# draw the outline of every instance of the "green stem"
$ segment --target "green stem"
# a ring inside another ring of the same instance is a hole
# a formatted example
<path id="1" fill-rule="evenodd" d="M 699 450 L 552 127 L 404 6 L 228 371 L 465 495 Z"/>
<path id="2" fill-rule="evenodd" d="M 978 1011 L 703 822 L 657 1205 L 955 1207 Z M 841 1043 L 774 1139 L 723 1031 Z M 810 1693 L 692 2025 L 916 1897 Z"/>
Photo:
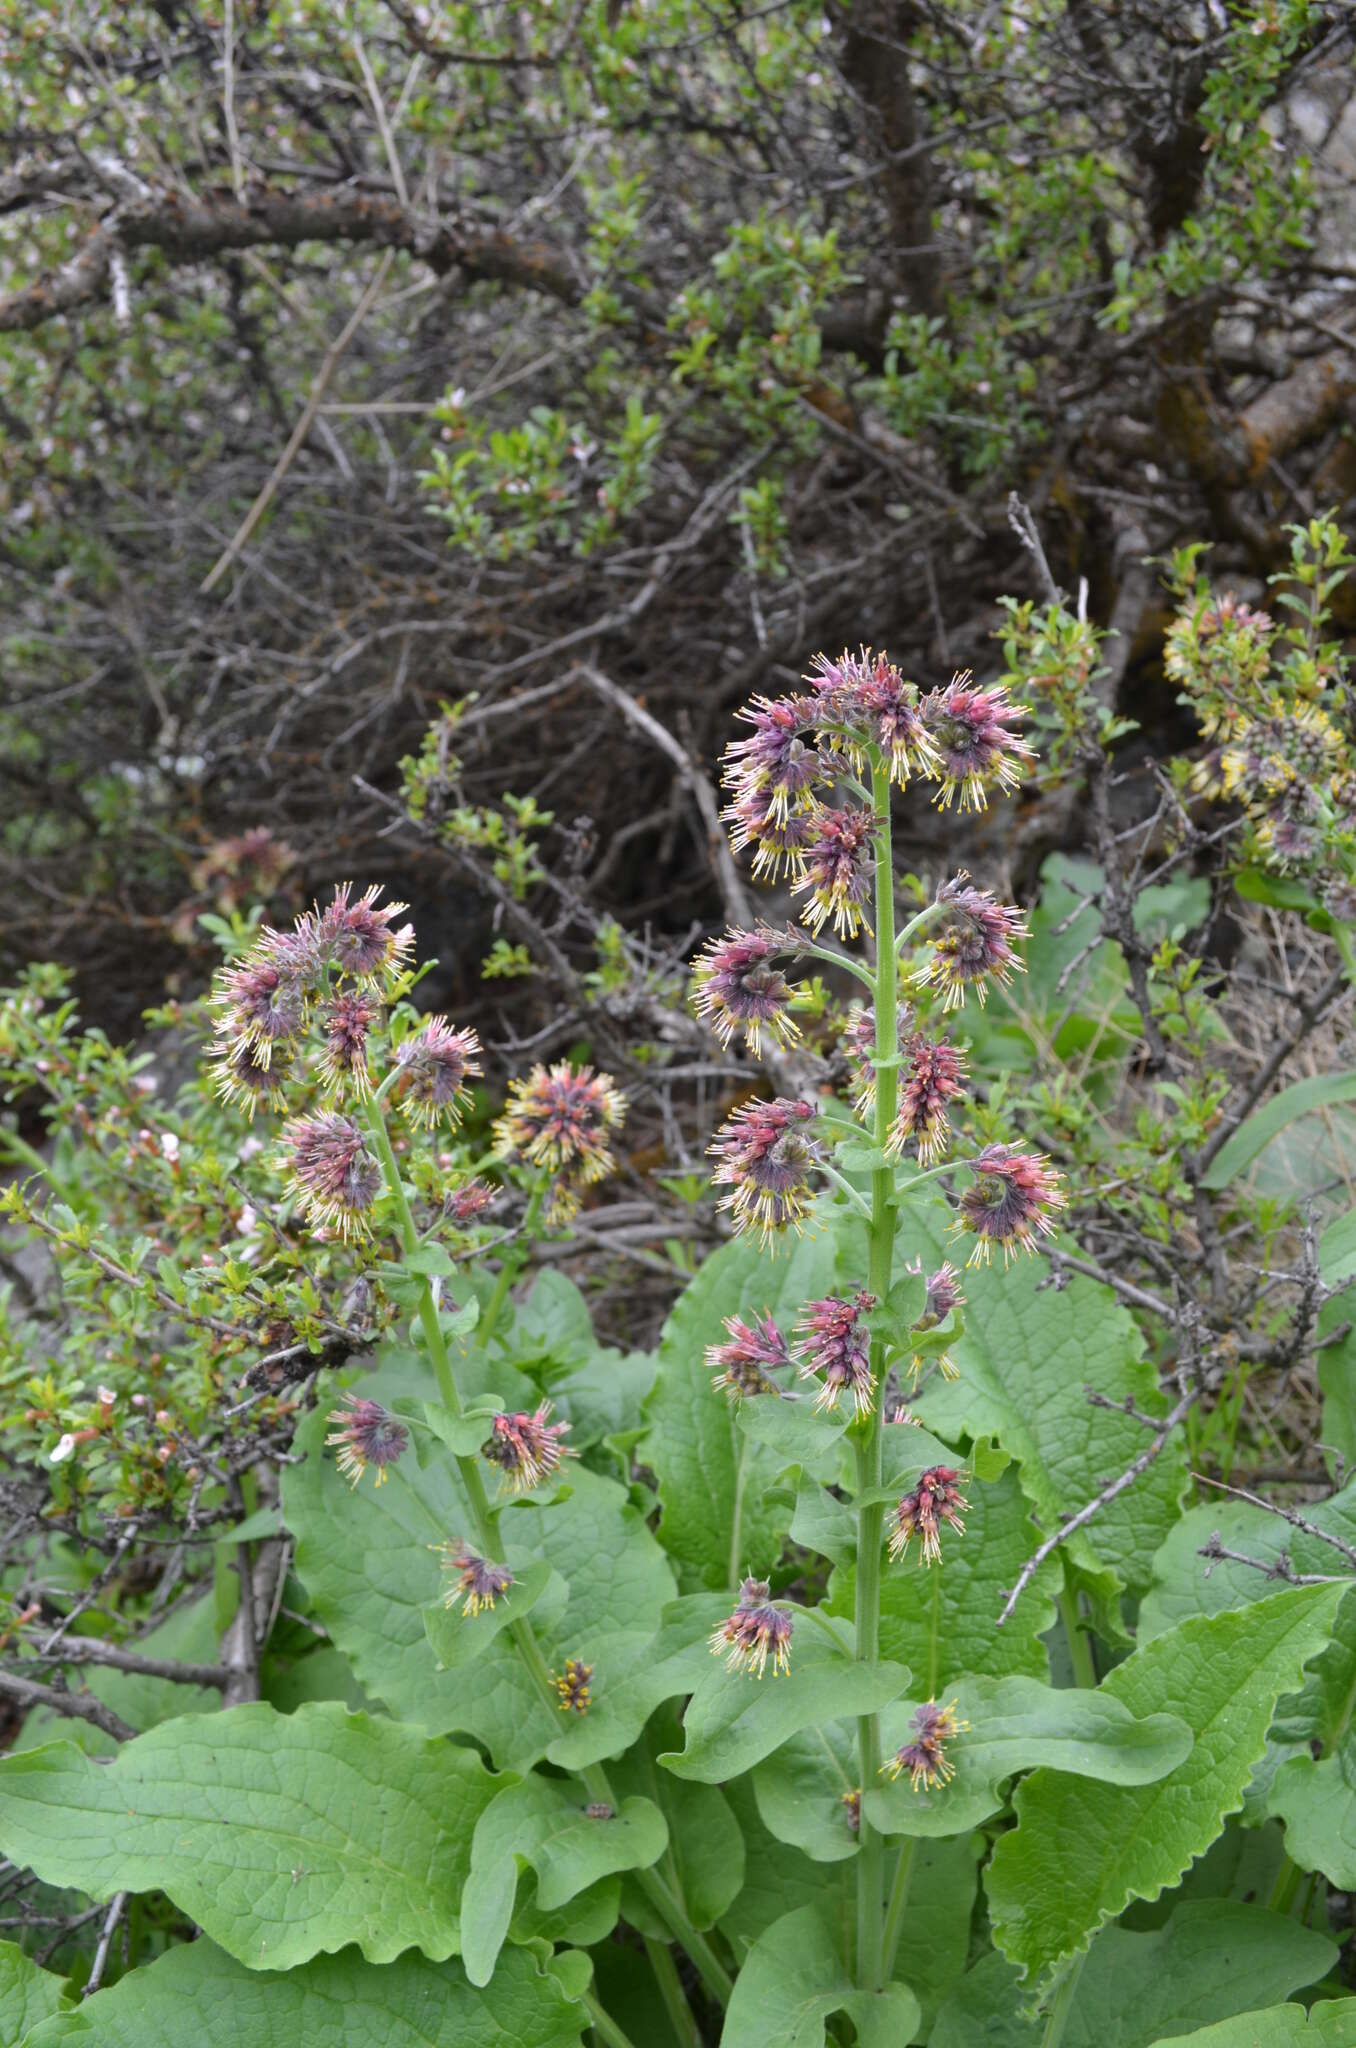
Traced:
<path id="1" fill-rule="evenodd" d="M 887 1983 L 892 1977 L 910 1891 L 917 1843 L 917 1838 L 909 1837 L 903 1841 L 899 1853 L 886 1912 L 883 1951 L 884 1976 Z"/>
<path id="2" fill-rule="evenodd" d="M 875 1054 L 883 1064 L 876 1071 L 875 1143 L 883 1150 L 896 1115 L 898 1090 L 897 991 L 889 774 L 879 757 L 872 760 L 873 801 L 877 822 L 875 889 L 876 963 L 874 998 Z M 884 1858 L 882 1837 L 861 1813 L 857 1865 L 857 1976 L 863 1989 L 879 1990 L 884 1982 Z M 878 1655 L 881 1564 L 884 1504 L 875 1499 L 857 1509 L 857 1562 L 854 1618 L 856 1659 L 874 1665 Z M 878 1302 L 889 1294 L 895 1237 L 894 1170 L 888 1164 L 872 1173 L 867 1285 Z M 858 1497 L 879 1491 L 882 1481 L 882 1420 L 885 1372 L 885 1340 L 877 1337 L 871 1347 L 876 1390 L 866 1432 L 856 1445 L 856 1480 Z M 880 1734 L 878 1714 L 858 1717 L 858 1746 L 862 1794 L 874 1787 L 880 1770 Z"/>
<path id="3" fill-rule="evenodd" d="M 1087 1954 L 1087 1949 L 1072 1964 L 1059 1986 L 1050 2009 L 1042 2036 L 1041 2048 L 1059 2048 L 1071 2013 Z"/>
<path id="4" fill-rule="evenodd" d="M 739 1558 L 742 1536 L 742 1509 L 746 1475 L 748 1440 L 747 1434 L 734 1423 L 735 1432 L 739 1440 L 737 1449 L 729 1561 L 729 1580 L 731 1591 L 737 1595 L 743 1577 Z"/>
<path id="5" fill-rule="evenodd" d="M 606 2048 L 635 2048 L 629 2037 L 624 2031 L 607 2013 L 593 1991 L 585 1991 L 582 2002 L 588 2011 L 592 2029 L 602 2043 L 606 2044 Z"/>
<path id="6" fill-rule="evenodd" d="M 644 1945 L 664 2005 L 681 2048 L 703 2048 L 702 2037 L 695 2018 L 686 2000 L 671 1953 L 665 1945 L 646 1937 Z"/>
<path id="7" fill-rule="evenodd" d="M 897 954 L 913 939 L 925 930 L 941 916 L 946 906 L 939 902 L 934 902 L 926 907 L 907 922 L 899 932 L 897 939 L 892 940 L 892 950 Z"/>
<path id="8" fill-rule="evenodd" d="M 634 1873 L 635 1879 L 693 1961 L 714 1997 L 726 2003 L 734 1985 L 705 1938 L 693 1927 L 682 1906 L 654 1872 L 642 1870 Z M 418 1234 L 378 1099 L 368 1103 L 367 1122 L 397 1214 L 402 1242 L 407 1253 L 418 1247 Z M 452 1418 L 460 1418 L 463 1408 L 430 1284 L 425 1280 L 420 1292 L 419 1318 L 443 1403 Z M 478 1464 L 474 1457 L 454 1456 L 482 1554 L 496 1562 L 505 1562 L 495 1521 Z M 559 1709 L 559 1698 L 547 1664 L 527 1618 L 511 1623 L 508 1631 L 544 1704 L 555 1714 Z M 592 1798 L 616 1808 L 619 1802 L 604 1771 L 596 1764 L 578 1773 Z"/>
<path id="9" fill-rule="evenodd" d="M 549 1181 L 549 1176 L 542 1176 L 533 1188 L 524 1217 L 520 1246 L 506 1249 L 492 1294 L 477 1329 L 478 1342 L 486 1348 L 496 1328 L 510 1290 L 526 1262 Z"/>
<path id="10" fill-rule="evenodd" d="M 1081 1688 L 1091 1690 L 1097 1688 L 1098 1680 L 1089 1637 L 1081 1623 L 1076 1592 L 1070 1582 L 1066 1565 L 1064 1580 L 1057 1597 L 1061 1619 L 1076 1683 Z"/>
<path id="11" fill-rule="evenodd" d="M 1283 1915 L 1290 1912 L 1302 1873 L 1287 1853 L 1283 1853 L 1282 1860 L 1267 1903 L 1268 1910 Z"/>

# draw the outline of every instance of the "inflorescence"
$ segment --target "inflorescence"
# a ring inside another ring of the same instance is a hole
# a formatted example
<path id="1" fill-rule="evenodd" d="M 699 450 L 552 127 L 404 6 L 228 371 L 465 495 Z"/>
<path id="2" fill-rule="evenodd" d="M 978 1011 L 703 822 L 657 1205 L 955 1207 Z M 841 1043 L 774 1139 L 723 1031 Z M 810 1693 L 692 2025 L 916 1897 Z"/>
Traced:
<path id="1" fill-rule="evenodd" d="M 788 1672 L 793 1624 L 792 1616 L 771 1601 L 769 1582 L 746 1577 L 740 1585 L 735 1611 L 715 1629 L 709 1641 L 713 1655 L 725 1655 L 728 1668 L 759 1678 L 763 1677 L 768 1658 L 772 1657 L 774 1676 Z"/>

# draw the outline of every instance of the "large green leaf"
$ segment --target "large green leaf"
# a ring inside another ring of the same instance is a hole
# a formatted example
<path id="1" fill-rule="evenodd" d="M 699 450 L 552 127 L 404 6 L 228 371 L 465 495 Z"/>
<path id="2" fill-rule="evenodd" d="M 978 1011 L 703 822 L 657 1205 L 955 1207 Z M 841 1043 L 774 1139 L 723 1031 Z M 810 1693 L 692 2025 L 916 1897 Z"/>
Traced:
<path id="1" fill-rule="evenodd" d="M 713 1785 L 677 1780 L 657 1763 L 660 1752 L 679 1748 L 683 1733 L 675 1704 L 660 1707 L 638 1743 L 609 1765 L 609 1779 L 619 1795 L 644 1796 L 659 1806 L 668 1825 L 669 1843 L 663 1866 L 664 1876 L 698 1930 L 706 1931 L 727 1911 L 743 1885 L 746 1865 L 744 1839 L 726 1796 Z M 661 1940 L 671 1939 L 668 1928 L 656 1919 L 653 1908 L 634 1882 L 626 1883 L 626 1918 L 639 1930 Z"/>
<path id="2" fill-rule="evenodd" d="M 568 1723 L 539 1697 L 512 1643 L 502 1634 L 469 1666 L 440 1671 L 425 1633 L 424 1609 L 435 1607 L 447 1588 L 433 1545 L 470 1533 L 467 1513 L 451 1458 L 436 1456 L 425 1467 L 409 1456 L 393 1466 L 383 1487 L 347 1489 L 323 1450 L 324 1417 L 316 1412 L 298 1430 L 297 1447 L 306 1455 L 284 1474 L 284 1513 L 298 1540 L 297 1567 L 321 1619 L 367 1692 L 403 1718 L 434 1732 L 465 1730 L 484 1742 L 499 1762 L 524 1771 L 546 1754 L 572 1766 L 625 1748 L 663 1693 L 653 1646 L 663 1609 L 674 1593 L 670 1566 L 621 1486 L 586 1469 L 570 1467 L 568 1496 L 545 1506 L 530 1503 L 505 1509 L 501 1522 L 508 1560 L 520 1572 L 541 1561 L 552 1563 L 569 1586 L 568 1606 L 552 1611 L 548 1592 L 533 1623 L 547 1661 L 558 1670 L 569 1656 L 594 1666 L 593 1708 Z M 364 1381 L 364 1389 L 381 1398 L 383 1380 Z"/>
<path id="3" fill-rule="evenodd" d="M 942 1565 L 924 1568 L 914 1555 L 882 1564 L 880 1646 L 882 1656 L 911 1666 L 920 1692 L 937 1697 L 962 1674 L 1007 1675 L 1017 1673 L 1048 1678 L 1050 1662 L 1040 1638 L 1056 1618 L 1051 1594 L 1058 1584 L 1058 1560 L 1047 1560 L 1024 1591 L 1012 1617 L 1001 1630 L 995 1625 L 1005 1594 L 1039 1541 L 1014 1467 L 995 1482 L 972 1481 L 964 1535 L 944 1531 Z M 855 1595 L 855 1570 L 849 1566 L 833 1572 L 827 1605 L 835 1615 L 851 1616 Z"/>
<path id="4" fill-rule="evenodd" d="M 1194 1618 L 1139 1649 L 1107 1677 L 1101 1690 L 1139 1716 L 1168 1711 L 1186 1720 L 1197 1738 L 1187 1759 L 1159 1782 L 1139 1788 L 1097 1784 L 1043 1768 L 1024 1781 L 1014 1796 L 1019 1825 L 998 1843 L 987 1879 L 995 1943 L 1022 1970 L 1041 1974 L 1081 1951 L 1094 1931 L 1136 1897 L 1151 1899 L 1176 1880 L 1217 1835 L 1224 1816 L 1237 1808 L 1279 1696 L 1293 1691 L 1305 1664 L 1326 1642 L 1341 1591 L 1340 1587 L 1291 1588 L 1240 1612 Z"/>
<path id="5" fill-rule="evenodd" d="M 1139 1330 L 1110 1290 L 1078 1275 L 1056 1291 L 1040 1262 L 1022 1261 L 1008 1271 L 982 1267 L 967 1272 L 965 1328 L 952 1353 L 960 1378 L 933 1381 L 916 1405 L 925 1424 L 945 1439 L 991 1436 L 1018 1461 L 1024 1489 L 1046 1531 L 1097 1494 L 1108 1478 L 1129 1466 L 1145 1448 L 1145 1429 L 1131 1417 L 1088 1402 L 1089 1386 L 1118 1403 L 1130 1397 L 1141 1410 L 1157 1415 L 1165 1409 Z M 1066 1553 L 1076 1562 L 1134 1588 L 1147 1582 L 1152 1555 L 1175 1520 L 1185 1480 L 1183 1451 L 1171 1441 L 1141 1478 L 1070 1539 Z M 932 1259 L 943 1255 L 946 1246 L 935 1234 L 935 1210 L 927 1211 Z M 903 1236 L 914 1215 L 910 1208 L 900 1227 Z"/>
<path id="6" fill-rule="evenodd" d="M 472 1843 L 470 1873 L 462 1905 L 461 1948 L 467 1974 L 473 1984 L 488 1985 L 509 1928 L 520 1869 L 528 1866 L 536 1872 L 536 1904 L 545 1912 L 563 1906 L 605 1876 L 655 1863 L 667 1846 L 667 1829 L 662 1813 L 649 1799 L 631 1797 L 607 1815 L 591 1813 L 576 1784 L 534 1776 L 500 1790 L 478 1819 Z"/>
<path id="7" fill-rule="evenodd" d="M 1279 1813 L 1287 1823 L 1286 1848 L 1300 1868 L 1321 1870 L 1335 1885 L 1356 1883 L 1356 1641 L 1356 1587 L 1341 1602 L 1328 1643 L 1312 1661 L 1301 1690 L 1278 1705 L 1264 1756 L 1248 1789 L 1246 1809 L 1250 1817 Z M 1227 1501 L 1187 1513 L 1155 1559 L 1155 1582 L 1141 1609 L 1141 1636 L 1156 1634 L 1186 1613 L 1234 1610 L 1252 1605 L 1272 1589 L 1265 1570 L 1229 1559 L 1211 1562 L 1208 1578 L 1198 1551 L 1216 1533 L 1225 1547 L 1268 1566 L 1285 1552 L 1299 1573 L 1350 1577 L 1345 1559 L 1330 1545 L 1248 1502 Z M 1356 1544 L 1356 1482 L 1337 1496 L 1304 1507 L 1305 1519 L 1348 1544 Z"/>
<path id="8" fill-rule="evenodd" d="M 1057 1690 L 1025 1677 L 961 1680 L 953 1690 L 958 1720 L 969 1725 L 946 1748 L 956 1776 L 947 1785 L 915 1791 L 906 1774 L 865 1794 L 864 1811 L 882 1833 L 940 1835 L 966 1832 L 993 1814 L 1002 1803 L 1000 1788 L 1017 1771 L 1041 1766 L 1110 1785 L 1139 1786 L 1157 1782 L 1182 1763 L 1192 1747 L 1192 1733 L 1184 1721 L 1162 1712 L 1138 1719 L 1127 1706 L 1104 1691 Z M 882 1747 L 888 1757 L 908 1739 L 912 1706 L 896 1702 L 882 1718 Z"/>
<path id="9" fill-rule="evenodd" d="M 576 1450 L 585 1450 L 609 1434 L 638 1427 L 642 1403 L 655 1378 L 656 1362 L 652 1354 L 622 1353 L 597 1342 L 587 1303 L 579 1288 L 563 1274 L 549 1268 L 538 1275 L 525 1299 L 515 1305 L 510 1318 L 501 1321 L 497 1345 L 514 1367 L 526 1371 L 572 1423 L 570 1442 Z"/>
<path id="10" fill-rule="evenodd" d="M 247 1971 L 206 1939 L 171 1951 L 85 2002 L 78 2010 L 45 2022 L 28 2035 L 22 2048 L 55 2048 L 68 2042 L 111 2048 L 246 2048 L 461 2048 L 572 2048 L 588 2019 L 586 2008 L 567 1999 L 559 1981 L 522 1950 L 505 1954 L 489 1989 L 476 1990 L 456 1963 L 435 1964 L 411 1953 L 378 1969 L 351 1952 L 321 1958 L 284 1973 Z"/>
<path id="11" fill-rule="evenodd" d="M 1185 1723 L 1164 1714 L 1137 1721 L 1123 1704 L 1099 1692 L 1055 1689 L 1023 1676 L 1003 1679 L 961 1679 L 954 1689 L 955 1712 L 964 1726 L 947 1750 L 956 1775 L 949 1783 L 915 1791 L 907 1775 L 867 1790 L 863 1806 L 869 1820 L 883 1833 L 939 1837 L 969 1833 L 1002 1806 L 1002 1784 L 1016 1772 L 1042 1765 L 1114 1783 L 1143 1784 L 1165 1775 L 1184 1759 L 1192 1740 Z M 754 1787 L 761 1818 L 772 1833 L 820 1862 L 844 1860 L 856 1854 L 857 1840 L 846 1824 L 843 1795 L 858 1783 L 854 1725 L 842 1720 L 811 1727 L 790 1739 L 755 1768 Z M 914 1703 L 895 1701 L 882 1713 L 882 1747 L 888 1757 L 908 1740 Z"/>
<path id="12" fill-rule="evenodd" d="M 715 1784 L 749 1769 L 790 1736 L 815 1723 L 845 1714 L 870 1714 L 899 1696 L 911 1681 L 907 1667 L 891 1663 L 861 1664 L 841 1649 L 802 1612 L 798 1620 L 789 1673 L 757 1679 L 715 1664 L 697 1687 L 684 1714 L 685 1749 L 664 1754 L 659 1761 L 678 1776 Z"/>
<path id="13" fill-rule="evenodd" d="M 806 1906 L 784 1915 L 759 1938 L 740 1971 L 721 2035 L 721 2048 L 766 2048 L 774 2041 L 778 2048 L 824 2048 L 826 2020 L 834 2013 L 845 2012 L 853 2021 L 859 2048 L 896 2048 L 912 2039 L 921 2016 L 917 2001 L 906 1987 L 895 1982 L 882 1993 L 865 1993 L 855 1988 L 817 1910 Z"/>
<path id="14" fill-rule="evenodd" d="M 0 1848 L 49 1883 L 108 1899 L 118 1890 L 162 1890 L 228 1952 L 253 1969 L 284 1968 L 355 1942 L 370 1962 L 386 1962 L 413 1946 L 440 1960 L 459 1948 L 458 1912 L 475 1823 L 498 1788 L 472 1751 L 426 1740 L 422 1731 L 327 1704 L 304 1706 L 288 1717 L 257 1704 L 167 1723 L 123 1746 L 112 1763 L 100 1766 L 67 1742 L 0 1760 Z"/>
<path id="15" fill-rule="evenodd" d="M 1081 1971 L 1062 2039 L 1062 2048 L 1151 2048 L 1166 2027 L 1200 2026 L 1278 2000 L 1324 1977 L 1337 1959 L 1336 1944 L 1287 1917 L 1233 1901 L 1211 1899 L 1182 1902 L 1162 1927 L 1147 1933 L 1110 1926 L 1094 1941 Z M 970 2048 L 977 2039 L 994 2048 L 1039 2048 L 1044 2028 L 1024 2013 L 1029 2001 L 1016 1971 L 1001 1955 L 991 1954 L 972 1969 L 943 2006 L 928 2048 Z"/>
<path id="16" fill-rule="evenodd" d="M 758 1444 L 738 1428 L 733 1406 L 714 1388 L 703 1357 L 707 1346 L 725 1341 L 724 1319 L 770 1312 L 788 1334 L 804 1301 L 833 1289 L 834 1243 L 829 1233 L 817 1230 L 773 1256 L 745 1238 L 724 1246 L 709 1258 L 673 1308 L 661 1339 L 657 1380 L 645 1407 L 648 1428 L 639 1455 L 656 1473 L 662 1512 L 659 1533 L 686 1589 L 732 1587 L 746 1570 L 764 1571 L 777 1557 L 783 1522 L 779 1511 L 764 1505 L 762 1495 L 787 1460 L 783 1454 Z"/>
<path id="17" fill-rule="evenodd" d="M 1356 1100 L 1356 1073 L 1346 1072 L 1313 1076 L 1289 1085 L 1247 1118 L 1220 1148 L 1201 1183 L 1211 1190 L 1222 1190 L 1238 1179 L 1276 1137 L 1299 1118 L 1338 1103 Z"/>
<path id="18" fill-rule="evenodd" d="M 60 2009 L 64 1988 L 63 1979 L 38 1966 L 14 1943 L 3 1941 L 0 1945 L 0 2041 L 11 2044 L 21 2043 L 29 2029 Z"/>
<path id="19" fill-rule="evenodd" d="M 809 1726 L 788 1738 L 753 1770 L 753 1787 L 762 1824 L 780 1841 L 794 1846 L 816 1862 L 836 1863 L 856 1856 L 859 1836 L 850 1825 L 845 1797 L 859 1788 L 860 1776 L 855 1722 L 828 1719 Z"/>
<path id="20" fill-rule="evenodd" d="M 1308 2013 L 1302 2005 L 1286 2004 L 1244 2014 L 1182 2036 L 1161 2037 L 1154 2048 L 1356 2048 L 1356 1998 L 1317 2003 Z"/>

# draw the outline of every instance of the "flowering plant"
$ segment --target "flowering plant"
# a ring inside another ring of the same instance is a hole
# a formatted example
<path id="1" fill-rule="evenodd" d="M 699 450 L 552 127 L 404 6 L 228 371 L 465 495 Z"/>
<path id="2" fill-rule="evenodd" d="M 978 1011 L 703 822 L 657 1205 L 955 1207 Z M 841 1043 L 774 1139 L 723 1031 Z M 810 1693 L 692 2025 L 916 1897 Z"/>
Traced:
<path id="1" fill-rule="evenodd" d="M 1186 2007 L 1219 2018 L 1323 1975 L 1336 1950 L 1298 1922 L 1214 1898 L 1224 1934 L 1272 1943 L 1247 1985 L 1196 1983 L 1190 1898 L 1160 1927 L 1102 1925 L 1177 1883 L 1221 1833 L 1309 1661 L 1338 1655 L 1342 1575 L 1276 1563 L 1282 1590 L 1235 1580 L 1254 1560 L 1212 1543 L 1234 1577 L 1214 1606 L 1181 1539 L 1185 1467 L 1137 1326 L 1106 1284 L 1038 1262 L 1068 1197 L 1051 1161 L 1006 1122 L 1001 1083 L 959 1032 L 1020 970 L 1027 919 L 961 872 L 906 906 L 892 850 L 898 792 L 970 814 L 1031 770 L 1015 702 L 962 676 L 928 694 L 867 652 L 817 662 L 803 692 L 749 705 L 726 765 L 732 835 L 803 918 L 715 937 L 694 964 L 694 1004 L 721 1041 L 776 1060 L 783 1094 L 750 1088 L 713 1137 L 713 1179 L 731 1236 L 689 1280 L 652 1355 L 606 1350 L 575 1287 L 548 1267 L 522 1288 L 525 1261 L 582 1228 L 581 1210 L 620 1163 L 628 1102 L 609 1076 L 566 1059 L 514 1079 L 492 1124 L 471 1093 L 484 1059 L 475 1031 L 412 1009 L 413 933 L 379 891 L 345 888 L 287 929 L 243 933 L 210 999 L 212 1113 L 236 1129 L 237 1153 L 205 1174 L 198 1122 L 177 1142 L 187 1173 L 271 1207 L 274 1250 L 236 1282 L 236 1309 L 111 1250 L 87 1222 L 19 1189 L 11 1210 L 163 1319 L 180 1313 L 220 1368 L 286 1307 L 306 1378 L 340 1369 L 311 1403 L 258 1386 L 273 1429 L 253 1444 L 164 1428 L 165 1470 L 192 1489 L 188 1529 L 234 1552 L 237 1603 L 191 1573 L 180 1620 L 99 1605 L 112 1572 L 72 1599 L 35 1510 L 0 1686 L 34 1710 L 33 1742 L 0 1763 L 0 1851 L 45 1884 L 89 1896 L 99 1944 L 70 1965 L 93 1995 L 68 2012 L 61 1980 L 20 1949 L 0 1949 L 0 1999 L 22 2000 L 27 2048 L 85 2036 L 126 2043 L 199 2014 L 213 2045 L 276 2037 L 566 2048 L 587 2030 L 607 2048 L 845 2042 L 953 2045 L 1001 2030 L 1054 2047 L 1104 2008 L 1117 1975 L 1161 1955 L 1158 2003 L 1124 2045 L 1159 2040 Z M 1277 1853 L 1273 1900 L 1288 1905 L 1301 1869 L 1348 1869 L 1311 1741 L 1321 1707 L 1302 1699 L 1250 1800 Z M 181 1495 L 77 1489 L 61 1534 L 125 1519 L 158 1534 Z M 838 1088 L 803 1060 L 803 1020 L 828 1008 L 794 977 L 798 960 L 853 992 L 835 1018 Z M 116 1440 L 122 1381 L 43 1456 L 76 1478 Z M 10 1025 L 80 1067 L 30 987 Z"/>

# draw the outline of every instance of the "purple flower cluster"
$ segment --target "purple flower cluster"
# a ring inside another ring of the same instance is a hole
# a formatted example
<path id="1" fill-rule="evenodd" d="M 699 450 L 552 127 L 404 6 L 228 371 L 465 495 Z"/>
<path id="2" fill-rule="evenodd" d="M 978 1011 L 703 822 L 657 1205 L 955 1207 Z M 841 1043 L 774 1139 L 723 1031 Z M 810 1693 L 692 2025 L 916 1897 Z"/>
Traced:
<path id="1" fill-rule="evenodd" d="M 726 1655 L 727 1667 L 761 1679 L 771 1655 L 775 1675 L 784 1675 L 789 1669 L 790 1646 L 793 1630 L 793 1617 L 770 1601 L 770 1583 L 748 1577 L 740 1585 L 735 1611 L 720 1624 L 709 1639 L 713 1655 Z"/>
<path id="2" fill-rule="evenodd" d="M 718 1161 L 712 1179 L 731 1190 L 717 1205 L 730 1210 L 736 1231 L 757 1228 L 765 1241 L 789 1226 L 800 1229 L 810 1194 L 809 1174 L 820 1158 L 821 1148 L 806 1129 L 817 1116 L 814 1104 L 780 1097 L 772 1102 L 749 1102 L 733 1113 L 709 1148 Z"/>

